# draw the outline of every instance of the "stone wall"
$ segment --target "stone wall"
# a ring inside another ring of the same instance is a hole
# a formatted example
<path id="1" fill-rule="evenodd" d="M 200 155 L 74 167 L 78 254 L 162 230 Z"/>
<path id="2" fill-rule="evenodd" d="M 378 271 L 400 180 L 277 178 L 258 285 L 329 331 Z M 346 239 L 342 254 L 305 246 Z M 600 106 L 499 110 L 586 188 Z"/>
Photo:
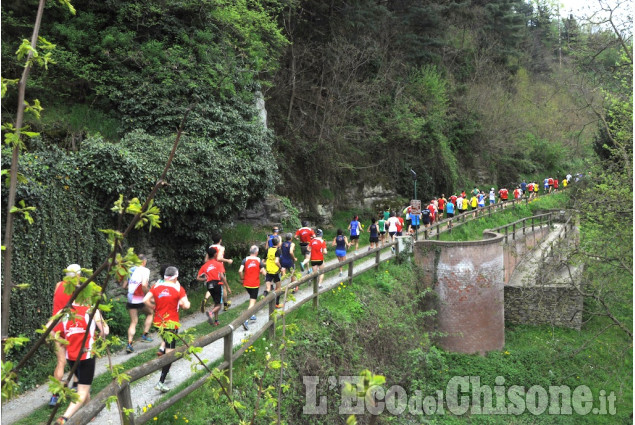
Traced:
<path id="1" fill-rule="evenodd" d="M 562 285 L 542 285 L 528 287 L 504 286 L 504 300 L 505 322 L 515 324 L 548 325 L 567 327 L 580 330 L 582 322 L 583 298 L 574 287 Z"/>
<path id="2" fill-rule="evenodd" d="M 511 233 L 508 237 L 508 243 L 504 245 L 504 281 L 506 285 L 509 281 L 516 267 L 526 253 L 530 251 L 548 235 L 550 230 L 548 226 L 535 227 L 533 232 L 531 229 L 531 223 L 526 230 L 524 236 L 522 233 L 522 227 L 519 227 L 516 232 L 516 240 L 512 239 Z"/>

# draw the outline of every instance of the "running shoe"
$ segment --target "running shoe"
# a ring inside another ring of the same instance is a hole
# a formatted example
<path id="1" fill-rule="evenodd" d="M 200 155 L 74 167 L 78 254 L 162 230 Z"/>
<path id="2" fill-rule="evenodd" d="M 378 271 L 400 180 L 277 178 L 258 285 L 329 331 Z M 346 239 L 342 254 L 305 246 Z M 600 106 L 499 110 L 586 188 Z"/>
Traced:
<path id="1" fill-rule="evenodd" d="M 129 353 L 133 353 L 134 351 L 133 346 L 132 348 L 132 344 L 128 343 L 130 344 L 127 344 L 126 348 L 126 352 Z"/>
<path id="2" fill-rule="evenodd" d="M 170 391 L 170 388 L 162 382 L 158 382 L 156 386 L 155 385 L 155 389 L 163 393 Z"/>
<path id="3" fill-rule="evenodd" d="M 157 353 L 157 356 L 160 357 L 164 355 L 165 353 L 165 349 L 161 350 L 163 349 L 159 349 Z"/>
<path id="4" fill-rule="evenodd" d="M 249 330 L 248 323 L 247 319 L 242 325 L 245 331 L 246 329 L 246 331 Z"/>
<path id="5" fill-rule="evenodd" d="M 207 314 L 208 318 L 207 320 L 209 324 L 214 325 L 214 321 L 213 316 L 211 312 L 208 312 Z"/>
<path id="6" fill-rule="evenodd" d="M 145 334 L 143 334 L 141 338 L 142 341 L 147 342 L 152 342 L 153 340 L 152 338 Z"/>
<path id="7" fill-rule="evenodd" d="M 58 401 L 58 396 L 56 395 L 52 395 L 50 400 L 47 406 L 54 407 L 57 405 Z"/>
<path id="8" fill-rule="evenodd" d="M 214 326 L 219 326 L 220 324 L 218 320 L 215 320 L 214 322 Z"/>
<path id="9" fill-rule="evenodd" d="M 276 308 L 279 309 L 284 307 L 284 304 L 276 304 Z"/>
<path id="10" fill-rule="evenodd" d="M 342 277 L 343 276 L 343 272 L 340 272 L 339 275 L 339 277 Z"/>
<path id="11" fill-rule="evenodd" d="M 266 297 L 268 295 L 269 291 L 265 290 L 263 293 L 263 296 Z"/>
<path id="12" fill-rule="evenodd" d="M 55 425 L 63 425 L 67 423 L 68 419 L 62 416 L 56 420 Z"/>
<path id="13" fill-rule="evenodd" d="M 256 321 L 257 319 L 258 318 L 254 315 L 253 314 L 250 318 L 251 321 Z"/>
<path id="14" fill-rule="evenodd" d="M 305 270 L 305 268 L 304 263 L 301 262 L 300 264 L 301 272 L 304 272 Z"/>

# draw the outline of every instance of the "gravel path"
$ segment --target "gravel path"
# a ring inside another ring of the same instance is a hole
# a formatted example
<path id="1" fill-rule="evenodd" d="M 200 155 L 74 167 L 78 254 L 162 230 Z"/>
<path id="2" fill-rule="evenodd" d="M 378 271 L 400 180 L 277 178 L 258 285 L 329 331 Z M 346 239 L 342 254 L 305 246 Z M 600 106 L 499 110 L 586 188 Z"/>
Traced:
<path id="1" fill-rule="evenodd" d="M 36 388 L 26 392 L 2 405 L 2 425 L 9 425 L 29 415 L 33 410 L 46 405 L 50 398 L 47 385 L 41 385 Z M 136 407 L 141 408 L 151 403 L 155 403 L 163 394 L 154 389 L 159 377 L 160 371 L 149 376 L 132 383 L 131 388 L 132 400 Z M 180 360 L 173 363 L 166 381 L 167 387 L 174 388 L 187 379 L 192 374 L 191 363 L 185 360 Z M 249 331 L 245 331 L 242 327 L 233 333 L 235 347 L 241 345 L 241 340 L 247 338 L 260 329 L 268 320 L 268 309 L 263 309 L 257 315 L 257 320 L 249 324 Z M 206 361 L 214 361 L 223 357 L 223 340 L 221 339 L 203 348 L 199 356 Z M 108 425 L 120 423 L 117 407 L 113 405 L 110 410 L 105 409 L 90 423 L 96 425 Z M 207 321 L 207 315 L 197 312 L 186 317 L 181 320 L 183 330 Z M 156 351 L 162 339 L 156 334 L 152 334 L 153 342 L 146 343 L 140 342 L 135 343 L 135 348 L 139 353 L 148 350 Z M 343 278 L 337 276 L 325 277 L 322 286 L 321 292 L 336 286 L 346 277 L 346 266 Z M 113 364 L 119 364 L 128 360 L 133 354 L 127 354 L 123 348 L 120 352 L 111 353 L 111 360 Z M 232 296 L 232 308 L 245 308 L 242 304 L 248 300 L 248 295 L 240 290 L 240 294 Z M 108 372 L 108 358 L 97 359 L 95 377 Z M 308 284 L 301 289 L 295 295 L 298 302 L 312 295 L 312 286 Z M 372 268 L 375 261 L 373 256 L 355 267 L 356 273 Z M 366 247 L 356 252 L 348 253 L 348 259 L 352 256 L 366 252 Z M 382 260 L 393 256 L 389 250 L 381 254 Z M 292 307 L 295 302 L 289 301 L 284 308 Z M 334 264 L 338 260 L 330 260 L 326 265 Z M 210 325 L 210 332 L 217 329 Z M 260 289 L 260 295 L 264 289 L 264 285 Z M 193 310 L 199 306 L 192 306 Z"/>

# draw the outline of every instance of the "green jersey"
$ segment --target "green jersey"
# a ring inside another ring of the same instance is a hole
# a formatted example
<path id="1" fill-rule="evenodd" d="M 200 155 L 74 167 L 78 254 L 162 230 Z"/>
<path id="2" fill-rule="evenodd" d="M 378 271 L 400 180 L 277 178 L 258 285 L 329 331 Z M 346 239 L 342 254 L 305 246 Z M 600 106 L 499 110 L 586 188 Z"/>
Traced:
<path id="1" fill-rule="evenodd" d="M 379 231 L 380 232 L 385 232 L 385 226 L 386 220 L 383 219 L 383 218 L 378 221 Z"/>

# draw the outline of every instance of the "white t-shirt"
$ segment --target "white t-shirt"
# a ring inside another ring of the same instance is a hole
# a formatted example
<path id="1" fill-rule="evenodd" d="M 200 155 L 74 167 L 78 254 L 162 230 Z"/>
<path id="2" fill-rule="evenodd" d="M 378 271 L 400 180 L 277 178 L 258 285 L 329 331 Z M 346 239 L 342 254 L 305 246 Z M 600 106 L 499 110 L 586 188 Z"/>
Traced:
<path id="1" fill-rule="evenodd" d="M 495 200 L 495 193 L 494 191 L 490 191 L 489 194 L 489 198 L 491 201 Z"/>
<path id="2" fill-rule="evenodd" d="M 390 217 L 386 222 L 387 227 L 388 225 L 388 232 L 397 232 L 397 225 L 399 222 L 398 218 L 394 216 L 392 217 Z"/>
<path id="3" fill-rule="evenodd" d="M 128 302 L 133 304 L 137 304 L 142 303 L 145 295 L 142 285 L 148 282 L 150 275 L 150 270 L 147 268 L 142 266 L 132 267 L 132 273 L 128 281 Z"/>

